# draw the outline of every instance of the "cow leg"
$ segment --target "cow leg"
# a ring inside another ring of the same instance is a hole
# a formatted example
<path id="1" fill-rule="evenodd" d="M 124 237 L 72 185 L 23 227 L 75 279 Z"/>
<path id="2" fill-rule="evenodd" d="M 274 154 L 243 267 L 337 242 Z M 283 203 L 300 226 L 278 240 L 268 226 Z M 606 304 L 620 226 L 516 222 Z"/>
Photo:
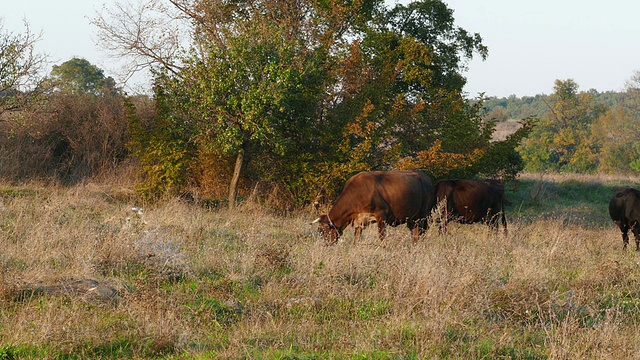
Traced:
<path id="1" fill-rule="evenodd" d="M 439 231 L 440 234 L 447 234 L 448 232 L 447 226 L 448 222 L 447 218 L 442 218 L 441 221 Z"/>
<path id="2" fill-rule="evenodd" d="M 414 222 L 411 221 L 407 222 L 408 227 L 411 232 L 412 236 L 412 240 L 414 245 L 417 244 L 419 236 L 421 235 L 422 231 L 422 229 L 416 224 L 418 223 L 412 223 Z"/>
<path id="3" fill-rule="evenodd" d="M 360 238 L 363 228 L 359 226 L 358 225 L 355 229 L 354 238 L 354 244 L 355 246 L 357 242 Z"/>
<path id="4" fill-rule="evenodd" d="M 413 227 L 415 228 L 411 229 L 412 235 L 412 240 L 414 245 L 415 245 L 419 242 L 418 241 L 420 234 L 420 229 L 417 227 Z"/>
<path id="5" fill-rule="evenodd" d="M 623 246 L 623 250 L 626 250 L 629 242 L 629 237 L 628 232 L 629 228 L 628 226 L 624 224 L 620 224 L 619 226 L 622 233 Z"/>
<path id="6" fill-rule="evenodd" d="M 385 239 L 386 233 L 386 224 L 385 222 L 378 219 L 377 224 L 378 222 L 378 229 L 380 241 L 382 241 Z"/>
<path id="7" fill-rule="evenodd" d="M 636 244 L 636 251 L 640 251 L 640 224 L 636 223 L 637 224 L 634 224 L 632 228 L 632 232 L 633 232 Z"/>
<path id="8" fill-rule="evenodd" d="M 449 220 L 449 216 L 446 207 L 441 211 L 440 218 L 440 225 L 439 230 L 440 234 L 446 234 L 447 232 L 447 224 Z"/>
<path id="9" fill-rule="evenodd" d="M 418 243 L 419 237 L 423 235 L 425 230 L 426 224 L 426 219 L 420 219 L 412 223 L 411 221 L 407 222 L 408 226 L 412 233 L 412 238 L 414 245 Z"/>
<path id="10" fill-rule="evenodd" d="M 506 236 L 508 235 L 507 224 L 504 212 L 503 210 L 501 213 L 501 222 L 504 228 L 504 235 Z"/>
<path id="11" fill-rule="evenodd" d="M 498 232 L 499 228 L 499 220 L 498 215 L 500 214 L 488 212 L 490 213 L 488 214 L 489 218 L 489 223 L 488 221 L 489 226 L 493 231 Z"/>

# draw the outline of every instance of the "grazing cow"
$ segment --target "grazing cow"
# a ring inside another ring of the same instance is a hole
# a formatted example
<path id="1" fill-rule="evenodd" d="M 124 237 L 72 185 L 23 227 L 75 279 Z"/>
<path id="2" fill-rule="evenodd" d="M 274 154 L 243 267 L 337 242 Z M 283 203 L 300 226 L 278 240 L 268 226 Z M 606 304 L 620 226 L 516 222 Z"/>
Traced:
<path id="1" fill-rule="evenodd" d="M 420 234 L 424 232 L 432 183 L 428 176 L 421 172 L 413 171 L 376 171 L 358 173 L 349 179 L 335 204 L 327 214 L 322 215 L 312 223 L 319 223 L 319 231 L 328 245 L 335 244 L 345 228 L 351 225 L 355 228 L 354 245 L 361 234 L 362 230 L 372 223 L 377 223 L 380 240 L 384 239 L 386 225 L 395 226 L 406 223 L 412 233 L 413 242 L 416 243 Z"/>
<path id="2" fill-rule="evenodd" d="M 630 228 L 634 234 L 636 245 L 636 251 L 640 251 L 640 191 L 629 187 L 625 187 L 616 190 L 609 204 L 609 213 L 611 218 L 618 226 L 622 232 L 623 248 L 625 251 L 629 242 L 629 237 L 628 232 Z"/>
<path id="3" fill-rule="evenodd" d="M 429 205 L 429 215 L 441 202 L 445 205 L 440 209 L 442 215 L 441 226 L 442 231 L 446 231 L 446 226 L 448 221 L 452 220 L 467 224 L 479 222 L 484 222 L 497 231 L 501 222 L 507 233 L 507 225 L 504 212 L 504 189 L 503 184 L 496 180 L 486 180 L 482 181 L 470 180 L 441 180 L 434 185 L 431 198 Z"/>

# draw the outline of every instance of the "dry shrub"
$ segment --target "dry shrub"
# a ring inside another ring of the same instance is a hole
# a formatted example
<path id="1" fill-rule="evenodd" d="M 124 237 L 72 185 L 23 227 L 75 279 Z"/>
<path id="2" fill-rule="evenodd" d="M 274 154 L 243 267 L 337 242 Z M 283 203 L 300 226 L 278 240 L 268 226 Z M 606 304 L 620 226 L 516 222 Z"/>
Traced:
<path id="1" fill-rule="evenodd" d="M 256 267 L 264 268 L 281 269 L 286 269 L 290 268 L 289 250 L 285 248 L 280 248 L 276 245 L 267 245 L 267 247 L 258 252 L 256 259 Z"/>
<path id="2" fill-rule="evenodd" d="M 28 109 L 10 114 L 0 130 L 0 138 L 2 142 L 0 149 L 0 158 L 3 165 L 0 169 L 0 176 L 11 179 L 50 178 L 67 183 L 75 183 L 115 167 L 126 158 L 128 151 L 126 147 L 128 122 L 125 116 L 121 96 L 115 95 L 95 96 L 91 94 L 72 94 L 54 93 Z"/>
<path id="3" fill-rule="evenodd" d="M 229 156 L 221 156 L 214 152 L 204 149 L 200 149 L 194 162 L 193 169 L 190 170 L 193 175 L 190 192 L 198 199 L 206 200 L 211 199 L 227 199 L 229 190 L 229 184 L 233 173 L 234 159 Z"/>

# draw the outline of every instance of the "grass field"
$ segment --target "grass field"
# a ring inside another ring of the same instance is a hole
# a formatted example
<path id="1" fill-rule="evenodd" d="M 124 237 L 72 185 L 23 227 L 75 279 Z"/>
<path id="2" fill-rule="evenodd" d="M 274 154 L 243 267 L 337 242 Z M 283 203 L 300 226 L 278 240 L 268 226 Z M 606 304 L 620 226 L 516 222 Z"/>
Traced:
<path id="1" fill-rule="evenodd" d="M 527 175 L 507 190 L 509 232 L 495 234 L 482 225 L 453 225 L 445 236 L 432 227 L 417 245 L 412 245 L 407 227 L 392 228 L 383 244 L 378 241 L 375 228 L 366 230 L 363 239 L 354 247 L 351 228 L 335 246 L 324 246 L 309 223 L 318 215 L 307 210 L 283 215 L 258 204 L 244 204 L 235 211 L 205 208 L 173 199 L 137 212 L 133 194 L 126 185 L 88 183 L 70 188 L 0 184 L 0 359 L 37 358 L 83 359 L 87 358 L 266 359 L 455 359 L 502 358 L 525 359 L 612 359 L 639 358 L 640 347 L 640 255 L 632 251 L 623 252 L 620 234 L 608 217 L 607 204 L 616 186 L 640 184 L 639 178 Z"/>

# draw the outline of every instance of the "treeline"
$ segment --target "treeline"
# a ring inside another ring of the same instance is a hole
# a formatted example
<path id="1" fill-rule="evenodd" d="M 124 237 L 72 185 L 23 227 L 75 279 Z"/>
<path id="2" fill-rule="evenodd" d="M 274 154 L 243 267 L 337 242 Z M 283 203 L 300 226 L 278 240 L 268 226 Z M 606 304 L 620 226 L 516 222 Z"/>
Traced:
<path id="1" fill-rule="evenodd" d="M 539 95 L 517 97 L 515 94 L 508 97 L 497 97 L 493 96 L 484 98 L 483 105 L 487 117 L 499 122 L 515 121 L 529 117 L 544 118 L 548 113 L 553 97 L 551 94 L 537 94 Z M 611 108 L 637 101 L 634 95 L 626 91 L 622 92 L 606 91 L 608 92 L 599 92 L 595 89 L 591 89 L 586 92 L 592 96 L 595 103 L 606 107 Z"/>
<path id="2" fill-rule="evenodd" d="M 600 93 L 595 90 L 579 91 L 579 85 L 573 80 L 556 80 L 553 94 L 530 97 L 488 98 L 483 103 L 486 117 L 498 121 L 507 121 L 529 117 L 536 118 L 535 126 L 531 134 L 517 149 L 525 164 L 525 170 L 534 171 L 549 171 L 591 173 L 597 172 L 608 173 L 635 173 L 640 171 L 640 106 L 639 75 L 635 73 L 629 82 L 628 88 L 623 92 L 608 92 Z"/>

